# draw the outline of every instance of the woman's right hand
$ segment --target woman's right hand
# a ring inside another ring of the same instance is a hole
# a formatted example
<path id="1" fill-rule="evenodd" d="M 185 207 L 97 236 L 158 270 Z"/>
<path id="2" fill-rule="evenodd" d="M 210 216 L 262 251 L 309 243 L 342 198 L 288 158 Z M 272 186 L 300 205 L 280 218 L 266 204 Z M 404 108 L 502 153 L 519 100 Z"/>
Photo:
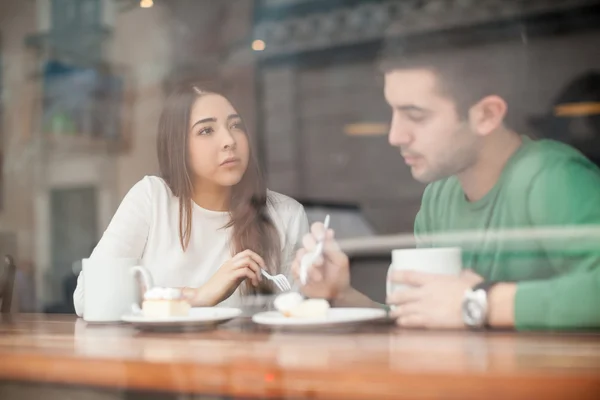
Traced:
<path id="1" fill-rule="evenodd" d="M 256 287 L 262 279 L 261 268 L 265 268 L 265 263 L 262 257 L 250 250 L 246 250 L 237 254 L 222 265 L 212 277 L 201 287 L 197 289 L 192 301 L 192 305 L 213 306 L 229 297 L 246 278 Z"/>

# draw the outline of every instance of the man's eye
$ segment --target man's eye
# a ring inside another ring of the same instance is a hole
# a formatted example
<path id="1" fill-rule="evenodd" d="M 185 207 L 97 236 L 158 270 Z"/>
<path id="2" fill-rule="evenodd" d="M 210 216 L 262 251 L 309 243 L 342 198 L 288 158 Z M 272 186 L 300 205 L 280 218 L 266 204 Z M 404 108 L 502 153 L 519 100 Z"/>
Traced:
<path id="1" fill-rule="evenodd" d="M 408 118 L 412 121 L 417 123 L 424 122 L 427 118 L 427 116 L 422 114 L 417 114 L 419 115 L 408 115 Z"/>

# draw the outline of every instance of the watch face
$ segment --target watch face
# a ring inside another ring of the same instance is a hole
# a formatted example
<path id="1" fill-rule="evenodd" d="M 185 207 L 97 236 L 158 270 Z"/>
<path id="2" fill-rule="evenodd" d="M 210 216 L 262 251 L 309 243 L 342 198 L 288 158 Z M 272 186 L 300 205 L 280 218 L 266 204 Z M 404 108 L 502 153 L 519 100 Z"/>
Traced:
<path id="1" fill-rule="evenodd" d="M 481 320 L 483 316 L 483 311 L 481 305 L 474 301 L 470 301 L 466 302 L 466 309 L 465 311 L 468 317 L 471 321 L 477 322 Z"/>
<path id="2" fill-rule="evenodd" d="M 486 294 L 483 290 L 479 290 L 467 293 L 463 303 L 463 318 L 466 325 L 474 327 L 480 327 L 484 325 L 486 320 L 487 303 Z"/>

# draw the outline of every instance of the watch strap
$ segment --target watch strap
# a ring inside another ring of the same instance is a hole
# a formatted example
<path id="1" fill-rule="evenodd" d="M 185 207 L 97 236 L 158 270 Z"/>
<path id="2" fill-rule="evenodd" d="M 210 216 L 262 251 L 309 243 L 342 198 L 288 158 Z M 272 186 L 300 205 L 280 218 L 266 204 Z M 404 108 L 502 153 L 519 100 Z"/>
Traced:
<path id="1" fill-rule="evenodd" d="M 479 283 L 472 288 L 472 291 L 483 290 L 487 294 L 490 289 L 499 282 L 493 281 L 484 281 Z"/>

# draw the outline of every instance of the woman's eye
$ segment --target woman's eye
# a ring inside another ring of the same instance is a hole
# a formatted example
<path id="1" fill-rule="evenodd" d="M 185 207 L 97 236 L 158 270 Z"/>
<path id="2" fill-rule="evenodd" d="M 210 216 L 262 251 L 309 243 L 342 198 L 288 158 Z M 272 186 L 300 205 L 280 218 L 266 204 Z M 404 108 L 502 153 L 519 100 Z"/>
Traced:
<path id="1" fill-rule="evenodd" d="M 198 133 L 198 135 L 207 135 L 213 132 L 213 129 L 209 127 L 204 127 L 206 128 L 202 128 Z"/>
<path id="2" fill-rule="evenodd" d="M 232 124 L 230 129 L 234 129 L 244 131 L 246 130 L 245 125 L 241 121 Z"/>

